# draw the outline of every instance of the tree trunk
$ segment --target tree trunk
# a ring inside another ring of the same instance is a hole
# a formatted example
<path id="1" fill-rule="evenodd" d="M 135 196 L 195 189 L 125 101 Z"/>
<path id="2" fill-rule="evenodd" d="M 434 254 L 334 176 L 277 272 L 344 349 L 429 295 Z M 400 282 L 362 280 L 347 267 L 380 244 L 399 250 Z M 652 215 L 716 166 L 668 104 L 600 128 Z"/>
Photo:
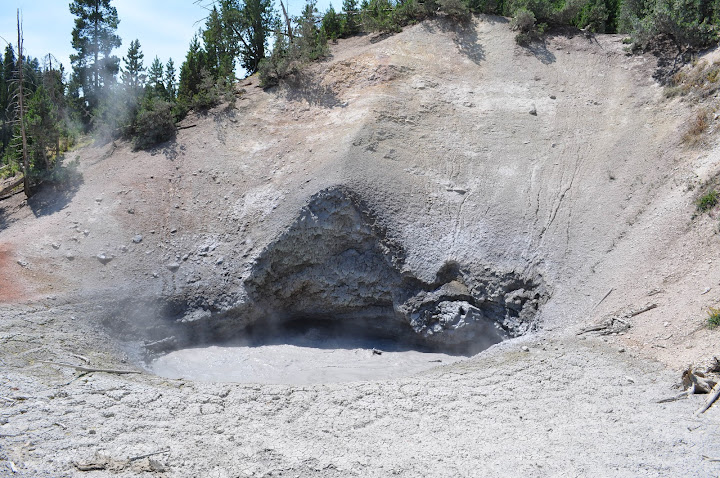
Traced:
<path id="1" fill-rule="evenodd" d="M 23 59 L 23 42 L 19 11 L 18 8 L 17 13 L 18 50 L 19 102 L 19 118 L 21 127 L 22 145 L 23 164 L 24 186 L 25 193 L 28 198 L 31 196 L 29 173 L 29 161 L 27 151 L 27 140 L 24 117 L 24 97 L 23 84 L 24 80 Z"/>
<path id="2" fill-rule="evenodd" d="M 95 9 L 95 13 L 93 22 L 94 30 L 93 44 L 94 54 L 93 74 L 94 76 L 94 93 L 97 93 L 100 83 L 100 69 L 98 64 L 100 43 L 99 40 L 99 27 L 98 23 L 99 13 L 99 1 L 96 0 L 94 7 Z"/>
<path id="3" fill-rule="evenodd" d="M 284 5 L 282 1 L 283 0 L 280 0 L 280 4 L 282 9 L 283 16 L 284 16 L 287 28 L 287 35 L 289 39 L 291 43 L 293 39 L 293 34 L 292 29 L 291 22 Z"/>

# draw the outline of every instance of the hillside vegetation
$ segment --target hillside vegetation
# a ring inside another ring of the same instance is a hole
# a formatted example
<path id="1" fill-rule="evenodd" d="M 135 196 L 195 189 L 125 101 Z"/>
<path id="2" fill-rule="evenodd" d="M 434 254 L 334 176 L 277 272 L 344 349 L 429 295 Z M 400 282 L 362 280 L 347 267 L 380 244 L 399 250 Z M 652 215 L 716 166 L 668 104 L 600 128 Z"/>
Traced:
<path id="1" fill-rule="evenodd" d="M 132 141 L 136 149 L 148 148 L 175 137 L 175 124 L 191 110 L 204 111 L 222 102 L 233 102 L 237 71 L 250 75 L 259 70 L 262 85 L 267 88 L 296 73 L 306 64 L 329 55 L 328 42 L 369 32 L 393 33 L 426 19 L 441 16 L 463 25 L 475 14 L 493 14 L 512 17 L 512 28 L 517 31 L 516 42 L 526 46 L 543 41 L 543 34 L 556 27 L 573 26 L 588 32 L 626 33 L 634 49 L 672 45 L 680 59 L 688 59 L 687 53 L 716 44 L 720 12 L 717 2 L 694 0 L 440 0 L 344 0 L 340 12 L 331 7 L 319 13 L 314 0 L 308 0 L 300 17 L 290 18 L 282 1 L 274 5 L 271 0 L 218 0 L 213 2 L 205 23 L 192 42 L 178 71 L 172 58 L 162 62 L 157 56 L 147 67 L 139 39 L 132 40 L 122 61 L 114 52 L 123 42 L 116 32 L 120 19 L 110 0 L 76 0 L 69 6 L 77 21 L 71 36 L 76 53 L 70 73 L 52 59 L 52 51 L 34 58 L 8 44 L 0 64 L 0 176 L 13 175 L 24 170 L 34 183 L 67 181 L 75 177 L 60 169 L 64 153 L 84 134 L 91 133 L 103 142 L 123 137 Z M 22 77 L 24 104 L 20 109 L 19 82 Z"/>

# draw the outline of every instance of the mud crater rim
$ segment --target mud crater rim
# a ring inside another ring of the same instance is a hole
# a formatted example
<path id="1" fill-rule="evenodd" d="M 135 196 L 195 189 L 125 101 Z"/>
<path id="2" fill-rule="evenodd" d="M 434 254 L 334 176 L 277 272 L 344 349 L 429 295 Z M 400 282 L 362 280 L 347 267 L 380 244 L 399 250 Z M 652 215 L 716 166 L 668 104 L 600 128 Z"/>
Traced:
<path id="1" fill-rule="evenodd" d="M 461 356 L 474 355 L 499 342 L 526 334 L 537 326 L 536 314 L 551 294 L 541 275 L 528 269 L 523 273 L 496 270 L 490 265 L 464 264 L 451 259 L 446 260 L 431 282 L 424 281 L 407 269 L 405 249 L 386 226 L 387 220 L 357 193 L 344 185 L 321 190 L 312 196 L 291 224 L 261 251 L 246 272 L 234 303 L 228 307 L 217 306 L 213 297 L 176 297 L 166 303 L 164 317 L 151 335 L 143 340 L 140 354 L 145 363 L 152 363 L 160 357 L 180 350 L 233 345 L 247 348 L 274 345 L 293 346 L 299 332 L 322 329 L 330 343 L 360 343 L 359 349 L 383 348 Z M 372 346 L 372 341 L 385 340 L 382 347 Z M 317 341 L 308 348 L 323 348 L 323 343 Z"/>

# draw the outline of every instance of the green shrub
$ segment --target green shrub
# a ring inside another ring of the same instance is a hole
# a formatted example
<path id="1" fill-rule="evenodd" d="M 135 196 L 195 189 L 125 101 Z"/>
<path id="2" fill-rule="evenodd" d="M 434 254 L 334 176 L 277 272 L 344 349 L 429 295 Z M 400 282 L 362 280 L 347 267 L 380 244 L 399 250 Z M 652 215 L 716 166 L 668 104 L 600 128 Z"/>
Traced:
<path id="1" fill-rule="evenodd" d="M 582 7 L 574 23 L 581 28 L 586 28 L 593 32 L 600 33 L 604 33 L 608 30 L 613 28 L 611 24 L 611 13 L 606 4 L 605 0 L 591 0 Z"/>
<path id="2" fill-rule="evenodd" d="M 280 34 L 276 39 L 272 54 L 260 62 L 258 69 L 260 84 L 263 88 L 268 88 L 279 84 L 280 80 L 298 72 L 303 65 L 324 57 L 328 54 L 327 38 L 324 30 L 316 27 L 314 19 L 314 4 L 308 4 L 302 16 L 297 21 L 296 35 L 292 41 L 288 41 Z"/>
<path id="3" fill-rule="evenodd" d="M 478 13 L 500 15 L 506 14 L 505 9 L 505 0 L 467 0 L 466 2 L 471 12 Z"/>
<path id="4" fill-rule="evenodd" d="M 52 169 L 43 171 L 33 175 L 36 182 L 50 183 L 56 186 L 68 186 L 77 184 L 82 182 L 82 175 L 79 171 L 79 161 L 77 158 L 64 165 L 61 157 Z"/>
<path id="5" fill-rule="evenodd" d="M 176 130 L 173 113 L 173 104 L 158 98 L 150 98 L 143 106 L 137 116 L 133 126 L 133 145 L 135 149 L 146 149 L 174 138 Z"/>
<path id="6" fill-rule="evenodd" d="M 465 0 L 437 0 L 440 10 L 446 14 L 450 18 L 458 22 L 463 23 L 470 21 L 471 17 L 471 12 L 469 7 Z"/>
<path id="7" fill-rule="evenodd" d="M 376 31 L 384 33 L 395 33 L 401 31 L 402 25 L 398 23 L 398 14 L 394 15 L 395 11 L 392 3 L 387 0 L 371 0 L 368 2 L 364 2 L 362 5 L 361 15 L 364 28 L 369 31 Z M 404 16 L 412 10 L 412 6 L 406 4 L 404 14 L 399 16 Z M 408 3 L 415 3 L 413 2 L 405 2 Z"/>
<path id="8" fill-rule="evenodd" d="M 717 205 L 718 201 L 718 194 L 715 190 L 711 190 L 705 194 L 698 199 L 696 203 L 697 211 L 702 212 L 706 212 L 710 210 Z"/>
<path id="9" fill-rule="evenodd" d="M 720 326 L 720 308 L 710 308 L 708 312 L 708 317 L 707 321 L 710 328 L 713 329 Z"/>
<path id="10" fill-rule="evenodd" d="M 656 39 L 663 36 L 673 41 L 680 52 L 688 49 L 695 50 L 707 47 L 717 41 L 717 33 L 713 19 L 719 14 L 718 6 L 711 3 L 698 0 L 626 0 L 621 4 L 618 29 L 630 33 L 634 43 L 642 48 L 646 48 Z"/>
<path id="11" fill-rule="evenodd" d="M 536 22 L 536 18 L 533 12 L 528 10 L 524 8 L 519 8 L 515 13 L 511 22 L 511 26 L 513 30 L 517 30 L 522 34 L 526 34 L 534 30 Z"/>

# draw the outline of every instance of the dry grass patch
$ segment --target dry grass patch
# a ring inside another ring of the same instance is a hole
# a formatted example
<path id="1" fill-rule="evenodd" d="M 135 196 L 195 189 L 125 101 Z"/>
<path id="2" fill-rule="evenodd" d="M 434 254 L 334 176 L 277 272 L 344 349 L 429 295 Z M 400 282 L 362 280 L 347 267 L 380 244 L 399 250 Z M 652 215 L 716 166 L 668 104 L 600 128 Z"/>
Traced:
<path id="1" fill-rule="evenodd" d="M 683 137 L 683 141 L 688 144 L 692 145 L 696 144 L 702 140 L 704 134 L 709 128 L 711 121 L 711 111 L 707 108 L 702 108 L 697 112 L 695 116 L 690 122 L 688 128 Z"/>

